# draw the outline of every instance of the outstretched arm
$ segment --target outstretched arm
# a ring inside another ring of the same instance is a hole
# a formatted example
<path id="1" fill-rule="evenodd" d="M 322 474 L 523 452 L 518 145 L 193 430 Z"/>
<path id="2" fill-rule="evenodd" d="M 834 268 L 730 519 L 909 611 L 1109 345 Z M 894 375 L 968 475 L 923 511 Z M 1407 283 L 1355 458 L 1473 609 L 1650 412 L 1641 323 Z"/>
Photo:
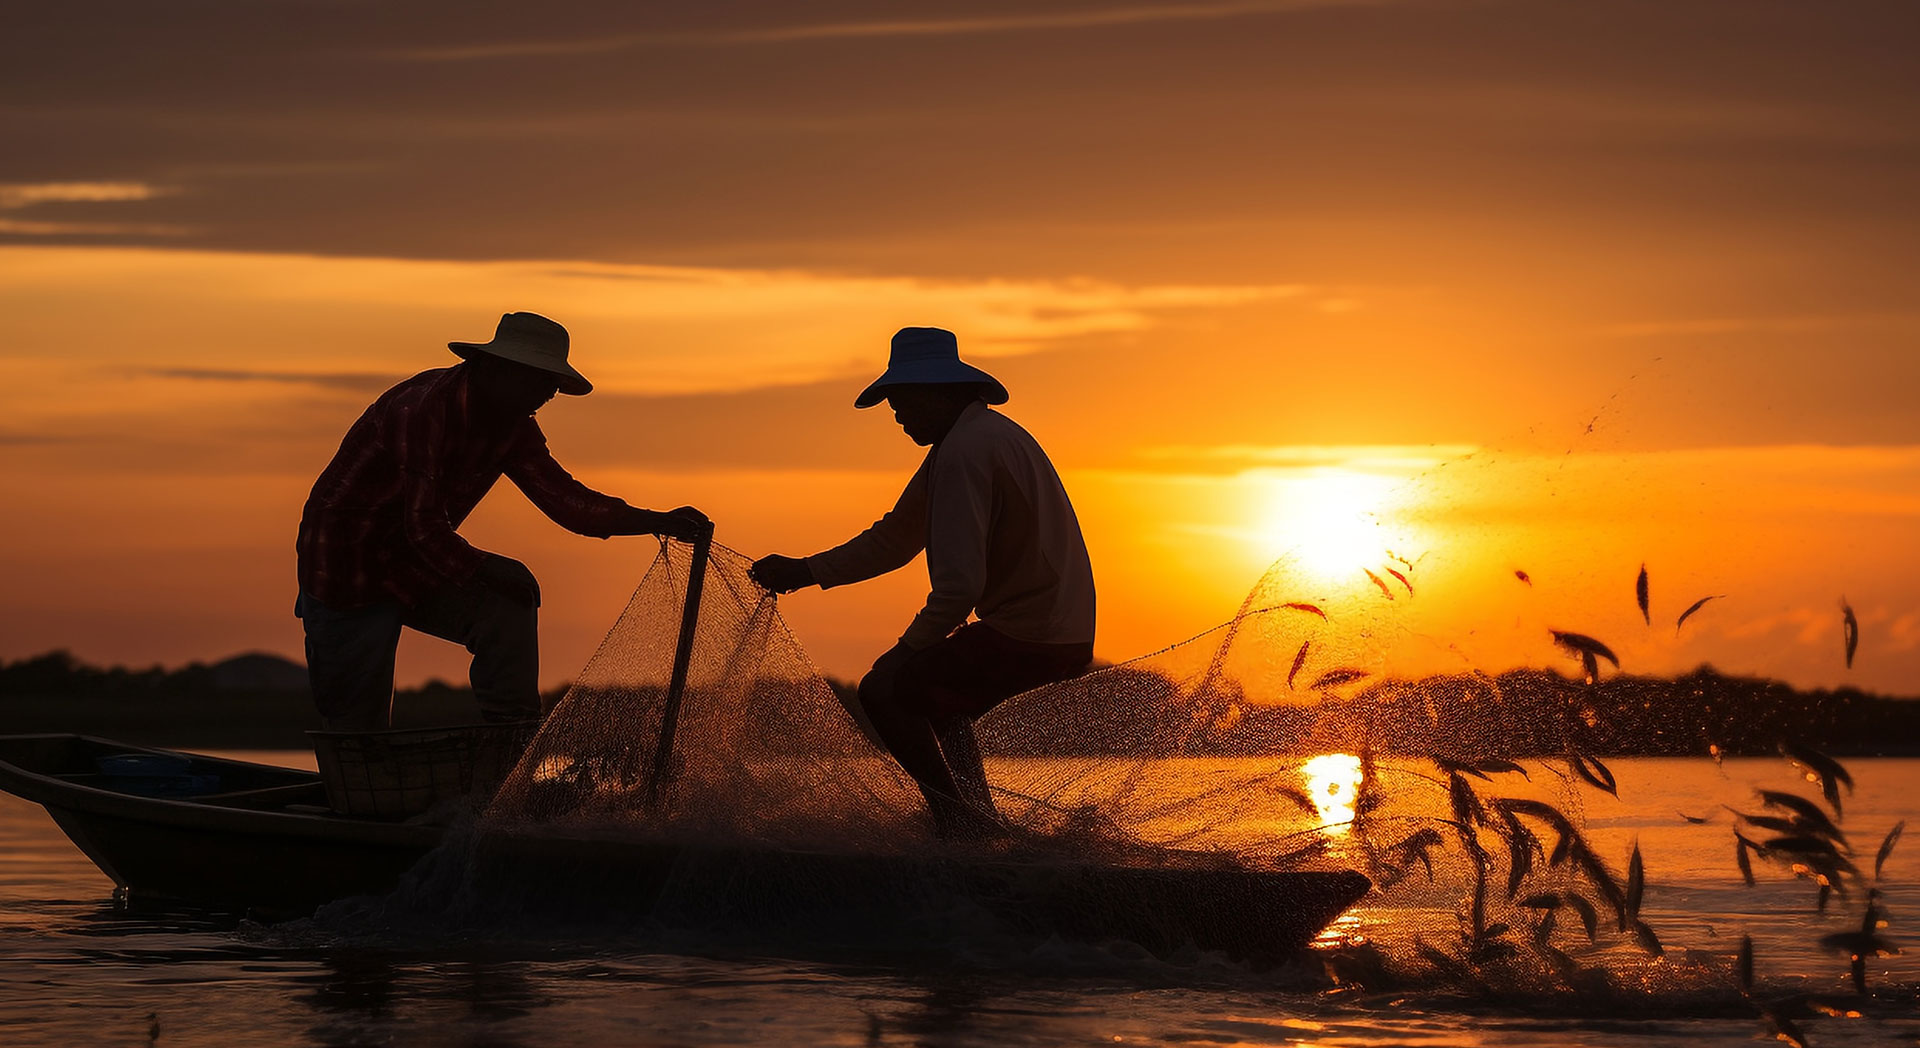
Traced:
<path id="1" fill-rule="evenodd" d="M 690 540 L 709 523 L 705 515 L 688 505 L 665 513 L 635 507 L 618 498 L 597 492 L 572 477 L 552 456 L 538 427 L 530 421 L 510 459 L 505 473 L 547 517 L 573 532 L 602 539 L 615 535 L 656 534 Z"/>
<path id="2" fill-rule="evenodd" d="M 776 555 L 762 558 L 753 565 L 752 575 L 758 583 L 775 592 L 786 592 L 816 584 L 826 588 L 867 580 L 906 565 L 925 547 L 926 537 L 928 475 L 933 457 L 931 453 L 909 481 L 893 508 L 861 533 L 839 546 L 802 559 Z"/>

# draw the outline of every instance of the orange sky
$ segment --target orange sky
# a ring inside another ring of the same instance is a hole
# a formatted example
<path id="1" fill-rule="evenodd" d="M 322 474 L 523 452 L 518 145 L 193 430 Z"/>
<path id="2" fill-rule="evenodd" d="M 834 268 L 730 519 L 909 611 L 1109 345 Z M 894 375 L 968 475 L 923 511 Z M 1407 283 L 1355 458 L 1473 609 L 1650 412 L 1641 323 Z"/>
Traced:
<path id="1" fill-rule="evenodd" d="M 177 662 L 258 648 L 296 654 L 291 539 L 305 490 L 364 403 L 398 377 L 449 362 L 446 340 L 484 338 L 502 310 L 537 309 L 567 323 L 596 394 L 542 411 L 557 456 L 582 478 L 642 505 L 700 504 L 736 549 L 804 553 L 849 535 L 887 507 L 918 455 L 885 415 L 849 407 L 898 325 L 941 324 L 1014 391 L 1007 409 L 1050 449 L 1081 514 L 1100 580 L 1102 657 L 1137 655 L 1223 621 L 1273 558 L 1293 552 L 1299 594 L 1351 609 L 1356 657 L 1394 673 L 1555 662 L 1546 628 L 1606 637 L 1634 672 L 1698 665 L 1920 694 L 1920 432 L 1910 404 L 1920 384 L 1920 89 L 1910 5 L 1365 3 L 1329 1 L 1185 5 L 716 5 L 655 15 L 608 3 L 483 10 L 435 4 L 205 4 L 186 17 L 130 2 L 114 15 L 30 14 L 0 112 L 0 491 L 0 658 L 65 647 L 97 662 Z M 559 533 L 503 487 L 465 529 L 475 542 L 526 559 L 543 578 L 545 678 L 564 681 L 584 661 L 652 555 L 651 539 L 596 542 Z M 918 566 L 862 587 L 785 598 L 795 629 L 824 668 L 850 676 L 887 645 L 924 593 Z M 1387 604 L 1358 569 L 1389 547 L 1415 561 L 1416 593 Z M 403 649 L 403 679 L 462 674 L 457 651 L 426 640 Z M 1861 615 L 1861 657 L 1849 673 L 1838 654 L 1841 598 Z M 1642 561 L 1653 575 L 1656 629 L 1640 623 L 1631 582 Z M 1726 593 L 1675 637 L 1672 617 L 1707 593 Z"/>

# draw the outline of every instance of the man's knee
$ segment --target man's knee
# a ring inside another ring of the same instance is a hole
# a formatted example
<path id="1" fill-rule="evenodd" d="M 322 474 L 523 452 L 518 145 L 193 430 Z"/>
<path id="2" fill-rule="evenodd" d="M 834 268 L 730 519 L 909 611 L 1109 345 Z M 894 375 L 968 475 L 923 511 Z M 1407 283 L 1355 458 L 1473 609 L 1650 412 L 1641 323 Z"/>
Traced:
<path id="1" fill-rule="evenodd" d="M 467 646 L 476 652 L 479 647 L 501 644 L 514 645 L 537 644 L 538 628 L 538 609 L 507 597 L 489 592 L 476 609 Z"/>
<path id="2" fill-rule="evenodd" d="M 886 716 L 891 713 L 894 705 L 894 688 L 896 674 L 889 670 L 873 670 L 862 677 L 857 688 L 858 701 L 869 717 Z"/>

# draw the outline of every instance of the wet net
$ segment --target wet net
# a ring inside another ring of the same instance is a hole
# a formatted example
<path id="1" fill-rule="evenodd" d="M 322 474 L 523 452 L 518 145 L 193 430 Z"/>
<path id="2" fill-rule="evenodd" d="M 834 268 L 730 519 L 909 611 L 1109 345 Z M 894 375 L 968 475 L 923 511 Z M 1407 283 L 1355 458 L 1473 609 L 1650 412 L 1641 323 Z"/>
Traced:
<path id="1" fill-rule="evenodd" d="M 1571 731 L 1581 723 L 1578 682 L 1559 680 L 1565 701 L 1511 703 L 1499 679 L 1477 675 L 1405 689 L 1375 680 L 1380 635 L 1393 629 L 1390 616 L 1365 599 L 1310 602 L 1288 590 L 1295 577 L 1285 560 L 1268 571 L 1230 623 L 1159 652 L 1016 696 L 981 718 L 976 727 L 996 807 L 1012 838 L 980 846 L 1034 861 L 1261 870 L 1362 869 L 1383 889 L 1419 870 L 1447 907 L 1461 886 L 1433 873 L 1466 855 L 1480 939 L 1492 924 L 1493 846 L 1532 868 L 1529 850 L 1546 857 L 1525 811 L 1493 808 L 1474 788 L 1514 764 L 1488 758 L 1489 746 L 1528 745 L 1528 752 L 1578 753 Z M 810 661 L 780 617 L 776 600 L 748 578 L 749 559 L 723 547 L 712 548 L 670 753 L 661 747 L 675 647 L 693 556 L 689 546 L 667 541 L 599 650 L 552 713 L 489 808 L 488 823 L 727 846 L 841 851 L 861 855 L 914 854 L 938 846 L 919 792 L 893 761 L 861 732 L 845 685 L 837 689 Z M 1513 777 L 1572 836 L 1577 797 L 1564 772 L 1540 782 Z M 1568 843 L 1612 894 L 1617 880 L 1580 845 Z M 1411 592 L 1410 563 L 1397 575 Z"/>
<path id="2" fill-rule="evenodd" d="M 1630 724 L 1635 711 L 1654 707 L 1641 683 L 1616 675 L 1615 652 L 1591 636 L 1541 631 L 1563 670 L 1477 671 L 1395 678 L 1387 661 L 1396 646 L 1434 644 L 1407 624 L 1422 583 L 1420 564 L 1392 556 L 1331 597 L 1290 559 L 1273 564 L 1228 623 L 1172 647 L 1008 699 L 975 724 L 996 807 L 1010 837 L 976 844 L 940 844 L 916 787 L 858 725 L 849 686 L 831 683 L 810 661 L 740 554 L 717 545 L 711 551 L 670 753 L 661 746 L 677 640 L 694 554 L 681 542 L 664 542 L 631 601 L 491 803 L 484 825 L 582 838 L 696 842 L 710 859 L 676 866 L 678 897 L 737 909 L 742 894 L 778 901 L 749 919 L 837 890 L 880 866 L 745 866 L 738 856 L 796 851 L 875 857 L 987 851 L 987 858 L 1145 869 L 1364 872 L 1374 885 L 1366 901 L 1324 935 L 1322 962 L 1333 981 L 1381 988 L 1404 980 L 1571 991 L 1631 984 L 1647 991 L 1729 982 L 1732 954 L 1700 966 L 1666 965 L 1661 934 L 1642 911 L 1647 876 L 1632 835 L 1590 827 L 1582 809 L 1619 792 L 1605 753 L 1720 754 L 1739 712 L 1698 688 L 1683 713 Z M 1807 789 L 1775 811 L 1733 812 L 1731 845 L 1741 870 L 1836 899 L 1869 924 L 1882 917 L 1875 869 L 1849 859 L 1843 836 L 1814 809 L 1838 809 L 1842 767 L 1805 747 L 1788 754 Z"/>
<path id="3" fill-rule="evenodd" d="M 708 558 L 686 676 L 668 752 L 661 745 L 668 693 L 693 558 L 692 546 L 669 540 L 658 555 L 602 644 L 545 722 L 489 808 L 490 821 L 615 828 L 715 842 L 731 840 L 814 847 L 870 845 L 908 835 L 921 802 L 909 779 L 863 736 L 825 676 L 815 668 L 781 618 L 774 597 L 749 579 L 747 558 L 716 545 Z"/>

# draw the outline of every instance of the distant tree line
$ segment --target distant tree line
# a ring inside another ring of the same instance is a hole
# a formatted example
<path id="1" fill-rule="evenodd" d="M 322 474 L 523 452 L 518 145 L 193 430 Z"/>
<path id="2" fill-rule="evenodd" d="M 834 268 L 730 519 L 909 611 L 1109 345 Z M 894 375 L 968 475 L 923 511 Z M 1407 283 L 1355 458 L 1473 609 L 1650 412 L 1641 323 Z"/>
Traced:
<path id="1" fill-rule="evenodd" d="M 1368 744 L 1378 752 L 1453 757 L 1559 755 L 1571 747 L 1593 754 L 1651 756 L 1770 755 L 1788 740 L 1846 755 L 1920 755 L 1920 700 L 1876 696 L 1854 689 L 1802 691 L 1777 681 L 1729 676 L 1704 666 L 1677 678 L 1618 676 L 1590 685 L 1544 669 L 1516 669 L 1499 675 L 1459 674 L 1351 685 L 1321 695 L 1292 693 L 1281 703 L 1250 698 L 1229 678 L 1198 686 L 1149 670 L 1120 665 L 1095 676 L 1023 695 L 981 721 L 982 740 L 1000 752 L 1142 754 L 1146 753 L 1236 756 L 1357 750 Z"/>
<path id="2" fill-rule="evenodd" d="M 1884 697 L 1852 689 L 1802 691 L 1776 681 L 1723 675 L 1706 665 L 1676 678 L 1616 676 L 1591 685 L 1540 669 L 1356 682 L 1320 695 L 1291 693 L 1280 703 L 1246 695 L 1231 678 L 1200 685 L 1125 664 L 1018 697 L 981 719 L 981 741 L 993 752 L 1024 755 L 1233 756 L 1358 750 L 1441 756 L 1551 756 L 1573 747 L 1604 756 L 1770 755 L 1786 739 L 1850 756 L 1920 754 L 1920 700 Z M 0 664 L 0 732 L 78 732 L 153 744 L 267 748 L 306 746 L 305 730 L 320 727 L 297 662 L 257 655 L 171 669 L 96 668 L 60 651 Z M 743 756 L 780 750 L 835 751 L 856 746 L 843 713 L 795 690 L 799 682 L 768 678 L 747 683 L 745 696 L 688 697 L 687 717 L 721 705 L 750 720 L 760 711 L 784 711 L 777 733 L 732 732 Z M 395 694 L 395 727 L 425 727 L 478 720 L 470 689 L 436 681 Z M 580 697 L 591 705 L 633 709 L 630 736 L 657 729 L 659 690 L 655 685 Z M 856 690 L 848 681 L 828 680 L 828 687 L 846 702 Z M 565 691 L 559 688 L 546 696 L 549 708 Z"/>
<path id="3" fill-rule="evenodd" d="M 311 699 L 302 664 L 270 655 L 245 655 L 212 663 L 193 662 L 173 670 L 157 666 L 140 669 L 92 666 L 62 650 L 0 664 L 0 733 L 67 732 L 102 736 L 136 744 L 231 749 L 301 749 L 309 745 L 305 732 L 322 727 Z M 480 713 L 469 688 L 434 681 L 395 692 L 395 728 L 405 728 L 476 722 Z M 559 691 L 544 697 L 551 703 Z"/>

